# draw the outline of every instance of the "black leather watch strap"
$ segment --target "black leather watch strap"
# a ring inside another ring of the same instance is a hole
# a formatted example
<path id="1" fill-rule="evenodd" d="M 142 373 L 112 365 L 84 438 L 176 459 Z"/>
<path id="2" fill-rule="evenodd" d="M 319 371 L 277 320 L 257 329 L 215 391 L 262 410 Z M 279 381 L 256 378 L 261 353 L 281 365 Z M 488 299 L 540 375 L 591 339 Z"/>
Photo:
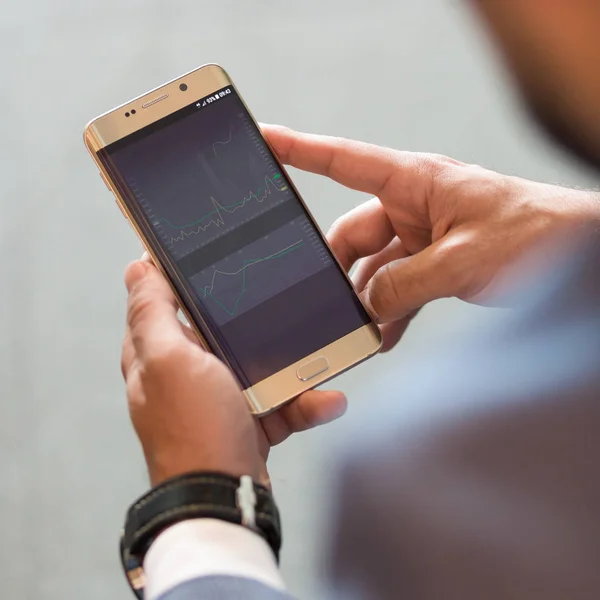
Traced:
<path id="1" fill-rule="evenodd" d="M 171 479 L 154 488 L 140 498 L 129 508 L 121 543 L 121 558 L 128 579 L 133 590 L 139 598 L 143 598 L 144 577 L 142 567 L 144 557 L 155 538 L 166 528 L 180 521 L 197 518 L 211 518 L 248 526 L 238 502 L 238 494 L 241 486 L 240 479 L 224 474 L 208 473 L 192 473 Z M 279 514 L 270 490 L 262 485 L 254 484 L 252 529 L 262 536 L 269 544 L 278 560 L 281 543 L 281 530 Z"/>

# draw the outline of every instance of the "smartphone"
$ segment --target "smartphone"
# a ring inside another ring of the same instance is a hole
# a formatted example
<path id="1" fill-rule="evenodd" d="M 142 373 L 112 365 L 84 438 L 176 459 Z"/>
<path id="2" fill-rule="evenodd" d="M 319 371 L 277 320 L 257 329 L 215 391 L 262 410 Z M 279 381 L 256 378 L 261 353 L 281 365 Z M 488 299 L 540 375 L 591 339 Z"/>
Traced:
<path id="1" fill-rule="evenodd" d="M 276 156 L 224 68 L 210 63 L 95 118 L 85 129 L 84 141 L 105 183 L 114 196 L 122 212 L 170 284 L 182 310 L 204 347 L 224 361 L 235 375 L 254 413 L 260 416 L 376 354 L 381 345 L 380 332 L 365 309 L 296 188 Z"/>

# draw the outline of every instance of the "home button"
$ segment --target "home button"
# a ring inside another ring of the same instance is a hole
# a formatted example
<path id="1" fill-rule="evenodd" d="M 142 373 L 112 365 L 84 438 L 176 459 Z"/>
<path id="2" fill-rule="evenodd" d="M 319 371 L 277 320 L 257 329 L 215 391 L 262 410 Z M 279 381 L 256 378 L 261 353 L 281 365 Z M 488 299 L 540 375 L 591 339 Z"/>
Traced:
<path id="1" fill-rule="evenodd" d="M 302 366 L 297 369 L 297 377 L 303 381 L 307 381 L 328 370 L 329 368 L 329 363 L 327 359 L 323 357 L 319 357 L 306 364 Z"/>

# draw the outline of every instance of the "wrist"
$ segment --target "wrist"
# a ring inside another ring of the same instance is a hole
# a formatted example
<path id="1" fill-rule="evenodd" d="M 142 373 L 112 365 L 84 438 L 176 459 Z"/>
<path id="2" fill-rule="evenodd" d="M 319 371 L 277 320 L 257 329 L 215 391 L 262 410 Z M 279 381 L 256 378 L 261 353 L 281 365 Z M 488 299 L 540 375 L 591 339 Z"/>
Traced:
<path id="1" fill-rule="evenodd" d="M 567 228 L 582 228 L 593 227 L 600 224 L 600 193 L 584 190 L 564 189 L 564 195 L 558 197 L 554 207 L 554 213 L 560 222 L 564 223 Z"/>
<path id="2" fill-rule="evenodd" d="M 136 585 L 143 585 L 144 579 L 142 565 L 147 552 L 156 538 L 170 527 L 181 522 L 193 519 L 216 519 L 247 528 L 262 536 L 278 559 L 281 542 L 281 531 L 278 511 L 270 490 L 261 485 L 253 483 L 249 476 L 238 478 L 216 472 L 194 472 L 170 479 L 155 487 L 133 504 L 128 511 L 121 547 L 121 558 L 130 584 L 136 592 Z"/>
<path id="3" fill-rule="evenodd" d="M 201 451 L 187 447 L 182 449 L 178 447 L 176 452 L 169 451 L 155 452 L 151 454 L 146 454 L 146 460 L 150 482 L 153 487 L 161 485 L 170 480 L 198 472 L 223 474 L 238 479 L 245 475 L 250 475 L 254 481 L 259 481 L 258 470 L 255 461 L 234 457 L 224 452 L 216 452 L 206 455 Z"/>

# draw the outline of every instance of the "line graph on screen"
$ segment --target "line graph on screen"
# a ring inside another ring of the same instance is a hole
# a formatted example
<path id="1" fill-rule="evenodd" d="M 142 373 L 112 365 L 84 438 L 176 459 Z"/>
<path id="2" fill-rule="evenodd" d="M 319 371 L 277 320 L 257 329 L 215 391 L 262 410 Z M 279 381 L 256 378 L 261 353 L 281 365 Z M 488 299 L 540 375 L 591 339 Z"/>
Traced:
<path id="1" fill-rule="evenodd" d="M 212 149 L 215 156 L 217 156 L 217 147 L 221 145 L 224 146 L 232 142 L 233 136 L 233 128 L 231 127 L 230 126 L 228 139 L 220 141 L 215 141 L 212 145 Z"/>
<path id="2" fill-rule="evenodd" d="M 264 185 L 256 190 L 249 190 L 248 195 L 241 200 L 231 204 L 221 204 L 215 197 L 211 196 L 210 201 L 214 208 L 194 221 L 182 224 L 175 224 L 163 216 L 156 220 L 165 224 L 173 230 L 177 230 L 177 234 L 170 237 L 171 244 L 184 241 L 188 238 L 203 233 L 210 227 L 221 227 L 228 224 L 227 215 L 231 215 L 251 202 L 261 204 L 273 194 L 288 191 L 288 187 L 279 172 L 272 176 L 266 175 L 264 179 Z"/>
<path id="3" fill-rule="evenodd" d="M 300 248 L 304 245 L 305 241 L 301 239 L 267 256 L 249 259 L 244 260 L 242 265 L 239 269 L 232 271 L 226 271 L 214 268 L 210 283 L 199 289 L 205 298 L 209 298 L 221 308 L 230 316 L 234 316 L 239 306 L 240 302 L 248 290 L 248 285 L 252 284 L 247 275 L 249 268 L 270 261 L 282 258 Z M 223 285 L 223 279 L 229 279 L 230 281 Z"/>

